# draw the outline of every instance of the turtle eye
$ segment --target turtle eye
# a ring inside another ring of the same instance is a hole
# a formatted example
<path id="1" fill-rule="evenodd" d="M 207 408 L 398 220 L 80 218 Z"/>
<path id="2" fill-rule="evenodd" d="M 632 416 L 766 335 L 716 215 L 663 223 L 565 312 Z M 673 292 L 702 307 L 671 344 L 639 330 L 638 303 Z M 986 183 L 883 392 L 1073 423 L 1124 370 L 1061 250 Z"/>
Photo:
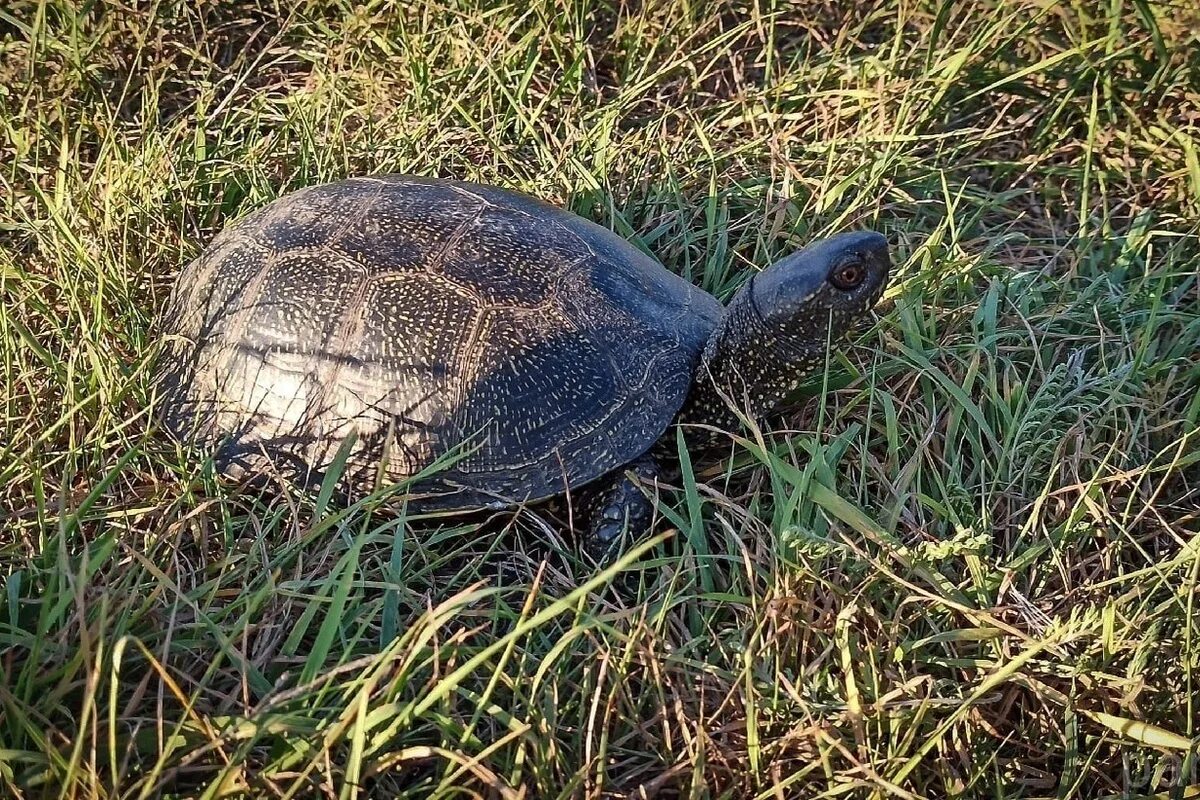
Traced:
<path id="1" fill-rule="evenodd" d="M 829 281 L 838 289 L 844 291 L 850 291 L 859 287 L 865 279 L 867 272 L 863 264 L 856 259 L 837 267 L 829 277 Z"/>

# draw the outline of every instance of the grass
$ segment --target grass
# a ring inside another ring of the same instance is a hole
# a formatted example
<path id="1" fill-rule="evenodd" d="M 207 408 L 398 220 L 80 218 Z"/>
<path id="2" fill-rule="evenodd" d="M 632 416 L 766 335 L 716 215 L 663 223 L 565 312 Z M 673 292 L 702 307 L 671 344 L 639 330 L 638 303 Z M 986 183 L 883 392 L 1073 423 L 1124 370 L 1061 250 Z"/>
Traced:
<path id="1" fill-rule="evenodd" d="M 16 798 L 275 797 L 1194 797 L 1200 794 L 1200 54 L 1200 8 L 1194 2 L 808 2 L 720 0 L 289 4 L 11 0 L 0 8 L 0 361 L 3 409 L 0 454 L 0 794 Z M 604 572 L 581 564 L 565 522 L 542 508 L 482 520 L 398 518 L 293 494 L 252 498 L 171 448 L 149 420 L 153 319 L 174 274 L 226 222 L 293 188 L 353 174 L 393 171 L 460 177 L 525 189 L 605 224 L 723 299 L 756 268 L 818 236 L 860 225 L 884 231 L 896 248 L 897 278 L 879 310 L 781 420 L 732 432 L 722 453 L 696 455 L 661 499 L 657 534 Z"/>

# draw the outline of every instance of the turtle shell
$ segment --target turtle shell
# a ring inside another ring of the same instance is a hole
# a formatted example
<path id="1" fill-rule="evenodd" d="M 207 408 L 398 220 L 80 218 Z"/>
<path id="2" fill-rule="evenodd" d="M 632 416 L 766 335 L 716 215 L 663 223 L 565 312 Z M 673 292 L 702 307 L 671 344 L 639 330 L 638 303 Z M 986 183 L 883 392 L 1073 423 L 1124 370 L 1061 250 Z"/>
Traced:
<path id="1" fill-rule="evenodd" d="M 702 348 L 723 311 L 721 304 L 601 226 L 524 195 L 476 184 L 398 176 L 356 178 L 290 193 L 226 229 L 180 274 L 161 322 L 167 343 L 159 362 L 160 413 L 168 429 L 183 440 L 208 446 L 222 472 L 235 477 L 273 472 L 306 485 L 320 484 L 336 463 L 342 490 L 357 497 L 385 484 L 408 480 L 417 504 L 444 509 L 496 506 L 540 499 L 589 482 L 645 452 L 665 430 L 688 394 Z"/>

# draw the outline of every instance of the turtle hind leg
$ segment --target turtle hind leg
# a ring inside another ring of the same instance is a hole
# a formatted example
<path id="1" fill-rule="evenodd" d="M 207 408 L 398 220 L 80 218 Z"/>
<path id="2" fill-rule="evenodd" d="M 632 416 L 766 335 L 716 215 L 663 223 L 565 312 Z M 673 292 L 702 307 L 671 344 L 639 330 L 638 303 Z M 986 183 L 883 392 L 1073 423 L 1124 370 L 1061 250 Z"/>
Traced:
<path id="1" fill-rule="evenodd" d="M 599 482 L 589 502 L 585 502 L 587 525 L 583 545 L 588 554 L 599 563 L 607 562 L 619 552 L 622 538 L 633 540 L 641 537 L 649 530 L 653 514 L 654 505 L 638 484 L 653 484 L 660 474 L 659 466 L 653 457 L 647 454 L 623 466 Z M 628 476 L 629 471 L 638 477 L 636 482 Z"/>

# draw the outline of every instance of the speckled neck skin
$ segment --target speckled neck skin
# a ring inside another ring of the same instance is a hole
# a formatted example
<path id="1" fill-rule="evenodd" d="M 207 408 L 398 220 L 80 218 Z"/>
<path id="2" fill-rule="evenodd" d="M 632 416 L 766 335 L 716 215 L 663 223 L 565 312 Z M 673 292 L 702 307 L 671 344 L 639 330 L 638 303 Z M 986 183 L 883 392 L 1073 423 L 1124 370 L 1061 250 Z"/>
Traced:
<path id="1" fill-rule="evenodd" d="M 690 426 L 710 426 L 722 431 L 735 430 L 741 425 L 730 403 L 758 420 L 766 418 L 805 378 L 824 366 L 830 316 L 826 313 L 799 328 L 782 331 L 766 322 L 755 307 L 752 286 L 748 285 L 736 295 L 703 351 L 694 386 L 677 421 L 685 426 L 685 434 L 690 442 L 706 444 L 721 435 Z"/>

